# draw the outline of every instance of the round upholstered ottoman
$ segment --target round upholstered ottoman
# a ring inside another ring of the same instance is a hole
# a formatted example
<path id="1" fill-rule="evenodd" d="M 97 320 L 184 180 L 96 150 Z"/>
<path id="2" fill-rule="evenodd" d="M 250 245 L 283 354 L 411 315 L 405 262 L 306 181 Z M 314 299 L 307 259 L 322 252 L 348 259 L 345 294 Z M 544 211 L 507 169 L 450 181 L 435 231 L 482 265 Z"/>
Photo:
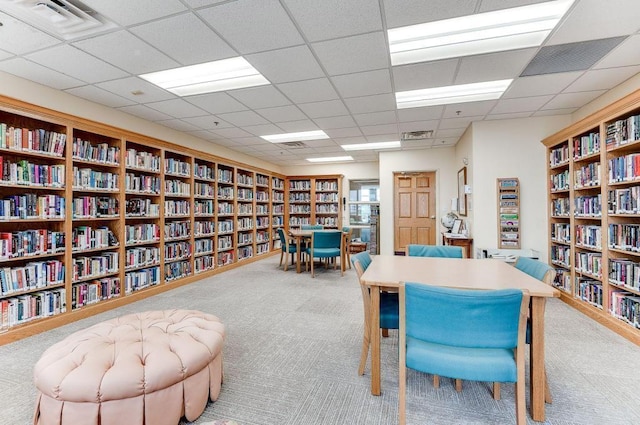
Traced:
<path id="1" fill-rule="evenodd" d="M 214 402 L 219 395 L 222 379 L 222 352 L 225 333 L 224 326 L 216 316 L 192 310 L 168 310 L 137 313 L 106 321 L 77 332 L 48 348 L 35 365 L 34 376 L 35 384 L 39 392 L 34 419 L 35 425 L 101 425 L 144 424 L 149 425 L 178 424 L 182 415 L 192 422 L 204 411 L 209 397 Z"/>

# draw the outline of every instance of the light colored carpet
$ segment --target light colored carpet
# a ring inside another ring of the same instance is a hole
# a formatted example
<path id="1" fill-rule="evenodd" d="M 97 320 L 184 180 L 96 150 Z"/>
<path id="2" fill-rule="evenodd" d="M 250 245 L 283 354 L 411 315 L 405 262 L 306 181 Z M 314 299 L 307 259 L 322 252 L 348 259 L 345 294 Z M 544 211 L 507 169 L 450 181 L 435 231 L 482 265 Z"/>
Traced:
<path id="1" fill-rule="evenodd" d="M 174 308 L 196 309 L 215 314 L 226 324 L 228 334 L 224 355 L 225 378 L 219 400 L 210 404 L 195 424 L 227 419 L 242 425 L 385 425 L 397 423 L 397 331 L 382 340 L 383 395 L 376 397 L 369 393 L 369 368 L 363 376 L 357 375 L 362 333 L 362 302 L 354 270 L 348 270 L 342 278 L 339 271 L 319 269 L 314 280 L 308 273 L 296 274 L 295 269 L 284 272 L 279 268 L 277 255 L 190 285 L 29 338 L 0 347 L 0 425 L 31 424 L 36 391 L 32 379 L 33 365 L 47 347 L 74 331 L 106 319 L 137 311 Z M 640 348 L 589 319 L 557 300 L 550 300 L 547 310 L 547 367 L 554 403 L 547 406 L 547 425 L 627 425 L 640 423 Z M 452 381 L 443 377 L 440 389 L 433 389 L 430 376 L 408 371 L 408 423 L 437 425 L 464 424 L 515 424 L 513 385 L 502 384 L 502 401 L 493 401 L 488 383 L 464 382 L 462 393 L 455 392 Z"/>

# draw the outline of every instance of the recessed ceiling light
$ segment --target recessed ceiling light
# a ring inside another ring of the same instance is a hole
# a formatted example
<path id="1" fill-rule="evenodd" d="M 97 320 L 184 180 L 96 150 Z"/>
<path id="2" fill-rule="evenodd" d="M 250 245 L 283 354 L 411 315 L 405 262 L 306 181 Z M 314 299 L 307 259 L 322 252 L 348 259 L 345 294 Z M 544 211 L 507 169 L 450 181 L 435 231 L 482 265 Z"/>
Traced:
<path id="1" fill-rule="evenodd" d="M 572 5 L 575 0 L 557 0 L 547 2 L 448 19 L 387 30 L 392 66 L 493 52 L 540 46 L 549 34 Z"/>
<path id="2" fill-rule="evenodd" d="M 298 141 L 328 139 L 329 137 L 324 131 L 320 130 L 316 130 L 314 131 L 310 131 L 290 133 L 279 134 L 260 136 L 262 138 L 272 143 L 282 143 L 296 141 Z"/>
<path id="3" fill-rule="evenodd" d="M 417 90 L 398 92 L 396 94 L 396 101 L 398 109 L 459 103 L 498 99 L 514 80 L 510 79 L 486 82 L 448 86 Z"/>
<path id="4" fill-rule="evenodd" d="M 310 162 L 336 162 L 349 161 L 353 161 L 353 158 L 350 156 L 340 156 L 336 157 L 327 157 L 309 158 L 305 159 Z"/>
<path id="5" fill-rule="evenodd" d="M 366 150 L 390 149 L 395 148 L 401 148 L 401 141 L 389 141 L 387 142 L 381 142 L 369 143 L 355 144 L 341 145 L 342 148 L 347 151 Z"/>
<path id="6" fill-rule="evenodd" d="M 271 83 L 242 57 L 227 59 L 156 72 L 140 75 L 140 77 L 179 96 L 185 96 L 243 88 L 266 85 Z"/>

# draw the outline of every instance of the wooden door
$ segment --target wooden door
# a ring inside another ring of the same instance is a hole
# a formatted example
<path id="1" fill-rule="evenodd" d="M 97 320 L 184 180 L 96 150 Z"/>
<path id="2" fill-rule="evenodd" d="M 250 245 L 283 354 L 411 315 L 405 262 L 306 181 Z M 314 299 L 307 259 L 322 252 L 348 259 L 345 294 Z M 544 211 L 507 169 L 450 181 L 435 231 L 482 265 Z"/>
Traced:
<path id="1" fill-rule="evenodd" d="M 413 173 L 394 173 L 394 191 L 395 195 L 394 216 L 394 252 L 405 251 L 407 244 L 423 244 L 436 245 L 436 197 L 435 172 L 415 172 Z"/>

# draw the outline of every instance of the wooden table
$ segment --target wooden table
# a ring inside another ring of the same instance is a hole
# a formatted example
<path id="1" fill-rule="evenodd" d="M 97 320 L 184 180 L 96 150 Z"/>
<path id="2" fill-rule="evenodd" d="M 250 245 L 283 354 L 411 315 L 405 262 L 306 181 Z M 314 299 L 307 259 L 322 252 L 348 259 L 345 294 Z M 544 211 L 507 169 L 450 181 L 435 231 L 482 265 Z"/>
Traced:
<path id="1" fill-rule="evenodd" d="M 296 269 L 297 273 L 301 273 L 301 249 L 303 240 L 310 239 L 314 232 L 333 232 L 340 231 L 337 229 L 319 229 L 315 230 L 289 229 L 289 235 L 295 239 L 296 243 Z M 345 238 L 349 236 L 349 232 L 342 232 L 343 236 L 341 251 L 341 265 L 342 271 L 344 271 L 345 261 L 345 255 L 346 243 Z"/>
<path id="2" fill-rule="evenodd" d="M 371 352 L 371 391 L 373 395 L 381 395 L 380 370 L 380 336 L 379 321 L 380 289 L 397 290 L 403 282 L 415 282 L 445 287 L 468 289 L 504 289 L 508 288 L 527 289 L 531 296 L 530 392 L 531 418 L 536 421 L 545 421 L 544 343 L 544 315 L 546 298 L 560 296 L 559 292 L 554 288 L 499 260 L 485 259 L 457 259 L 379 255 L 373 257 L 373 261 L 361 277 L 362 282 L 371 287 L 371 328 L 370 332 Z"/>
<path id="3" fill-rule="evenodd" d="M 454 237 L 449 233 L 442 233 L 442 239 L 443 245 L 457 246 L 461 247 L 465 252 L 465 258 L 474 258 L 473 251 L 473 238 L 465 237 Z"/>

